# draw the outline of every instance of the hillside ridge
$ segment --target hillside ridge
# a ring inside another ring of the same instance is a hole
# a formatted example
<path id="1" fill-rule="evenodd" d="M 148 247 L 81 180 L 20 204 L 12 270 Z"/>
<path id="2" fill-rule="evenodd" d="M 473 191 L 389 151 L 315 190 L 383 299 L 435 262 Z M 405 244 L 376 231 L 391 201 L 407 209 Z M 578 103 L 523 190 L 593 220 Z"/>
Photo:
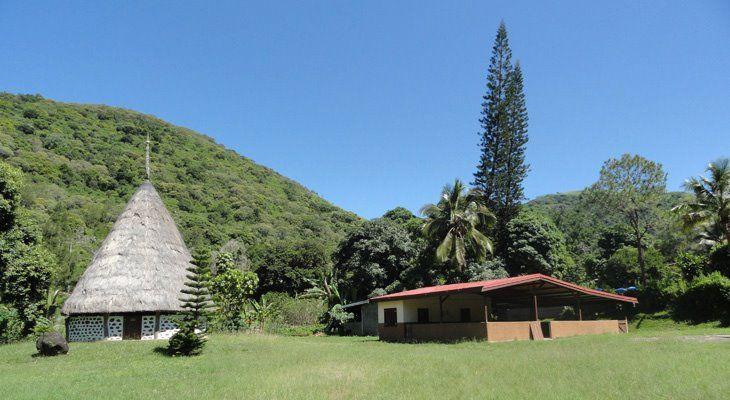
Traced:
<path id="1" fill-rule="evenodd" d="M 68 264 L 70 281 L 79 275 L 133 192 L 145 179 L 144 151 L 147 133 L 151 137 L 152 180 L 181 231 L 189 248 L 204 245 L 219 246 L 232 239 L 249 246 L 264 242 L 318 240 L 331 249 L 361 217 L 335 206 L 299 183 L 216 142 L 213 138 L 183 127 L 176 126 L 157 117 L 118 107 L 58 102 L 35 95 L 0 93 L 0 159 L 23 170 L 25 180 L 23 201 L 42 227 L 46 242 L 59 259 L 59 264 Z"/>

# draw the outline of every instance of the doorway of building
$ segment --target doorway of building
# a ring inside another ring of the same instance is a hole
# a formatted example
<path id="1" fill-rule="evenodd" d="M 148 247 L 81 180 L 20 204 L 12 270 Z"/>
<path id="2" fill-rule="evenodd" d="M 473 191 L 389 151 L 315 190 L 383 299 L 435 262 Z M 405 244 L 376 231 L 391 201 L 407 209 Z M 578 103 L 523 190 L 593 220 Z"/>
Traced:
<path id="1" fill-rule="evenodd" d="M 124 317 L 123 330 L 123 340 L 137 340 L 141 339 L 141 325 L 142 315 L 128 315 Z"/>

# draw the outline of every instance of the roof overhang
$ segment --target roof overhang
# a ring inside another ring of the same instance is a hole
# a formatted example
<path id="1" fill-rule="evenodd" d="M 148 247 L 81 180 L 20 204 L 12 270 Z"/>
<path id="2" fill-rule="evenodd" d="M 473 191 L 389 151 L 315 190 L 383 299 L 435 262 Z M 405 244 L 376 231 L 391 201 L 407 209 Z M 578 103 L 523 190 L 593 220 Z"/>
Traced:
<path id="1" fill-rule="evenodd" d="M 625 296 L 589 288 L 544 275 L 539 275 L 517 282 L 500 284 L 483 287 L 481 292 L 506 297 L 518 297 L 518 294 L 527 295 L 531 296 L 536 295 L 542 298 L 565 299 L 579 299 L 585 301 L 614 301 L 638 304 L 638 300 L 633 297 Z"/>
<path id="2" fill-rule="evenodd" d="M 342 306 L 343 309 L 353 308 L 361 306 L 369 303 L 370 301 L 369 299 L 365 299 L 365 300 L 355 302 L 347 304 Z"/>
<path id="3" fill-rule="evenodd" d="M 474 282 L 427 287 L 379 296 L 370 299 L 371 302 L 391 301 L 412 299 L 426 297 L 444 296 L 456 293 L 474 293 L 518 301 L 536 295 L 545 300 L 551 299 L 557 301 L 578 300 L 589 302 L 610 301 L 637 304 L 639 300 L 635 298 L 597 290 L 578 285 L 541 274 L 531 274 L 522 276 L 478 282 Z"/>

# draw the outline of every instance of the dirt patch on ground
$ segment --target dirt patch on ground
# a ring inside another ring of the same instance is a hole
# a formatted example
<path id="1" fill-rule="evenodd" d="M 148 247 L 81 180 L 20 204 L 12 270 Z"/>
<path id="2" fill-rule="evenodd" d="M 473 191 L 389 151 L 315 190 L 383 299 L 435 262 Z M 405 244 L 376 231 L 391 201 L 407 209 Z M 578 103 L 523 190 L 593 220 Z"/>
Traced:
<path id="1" fill-rule="evenodd" d="M 659 340 L 659 337 L 635 337 L 631 339 L 632 341 L 641 342 L 651 342 Z"/>
<path id="2" fill-rule="evenodd" d="M 653 342 L 661 340 L 674 339 L 682 340 L 686 341 L 707 342 L 726 342 L 730 345 L 730 335 L 720 334 L 714 334 L 710 335 L 689 335 L 674 337 L 635 337 L 630 340 L 637 342 Z"/>
<path id="3" fill-rule="evenodd" d="M 717 334 L 715 335 L 698 335 L 680 336 L 679 339 L 684 340 L 692 341 L 707 342 L 725 342 L 730 343 L 730 335 L 723 335 Z"/>

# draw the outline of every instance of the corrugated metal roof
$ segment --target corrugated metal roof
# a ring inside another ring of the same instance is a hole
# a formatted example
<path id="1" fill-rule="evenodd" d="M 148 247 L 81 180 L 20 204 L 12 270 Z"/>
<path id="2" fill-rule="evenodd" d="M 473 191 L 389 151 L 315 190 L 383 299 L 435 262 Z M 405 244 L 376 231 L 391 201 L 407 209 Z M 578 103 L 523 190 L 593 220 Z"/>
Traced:
<path id="1" fill-rule="evenodd" d="M 368 304 L 370 300 L 368 299 L 364 299 L 366 300 L 363 300 L 347 304 L 342 306 L 342 308 L 346 309 L 355 307 L 360 306 L 366 304 Z"/>
<path id="2" fill-rule="evenodd" d="M 589 295 L 620 301 L 634 303 L 638 303 L 636 298 L 600 291 L 564 281 L 542 274 L 532 274 L 522 276 L 483 281 L 452 284 L 426 287 L 379 296 L 369 299 L 374 302 L 381 301 L 396 300 L 446 294 L 467 291 L 476 291 L 485 292 L 528 283 L 543 281 L 571 290 Z"/>

